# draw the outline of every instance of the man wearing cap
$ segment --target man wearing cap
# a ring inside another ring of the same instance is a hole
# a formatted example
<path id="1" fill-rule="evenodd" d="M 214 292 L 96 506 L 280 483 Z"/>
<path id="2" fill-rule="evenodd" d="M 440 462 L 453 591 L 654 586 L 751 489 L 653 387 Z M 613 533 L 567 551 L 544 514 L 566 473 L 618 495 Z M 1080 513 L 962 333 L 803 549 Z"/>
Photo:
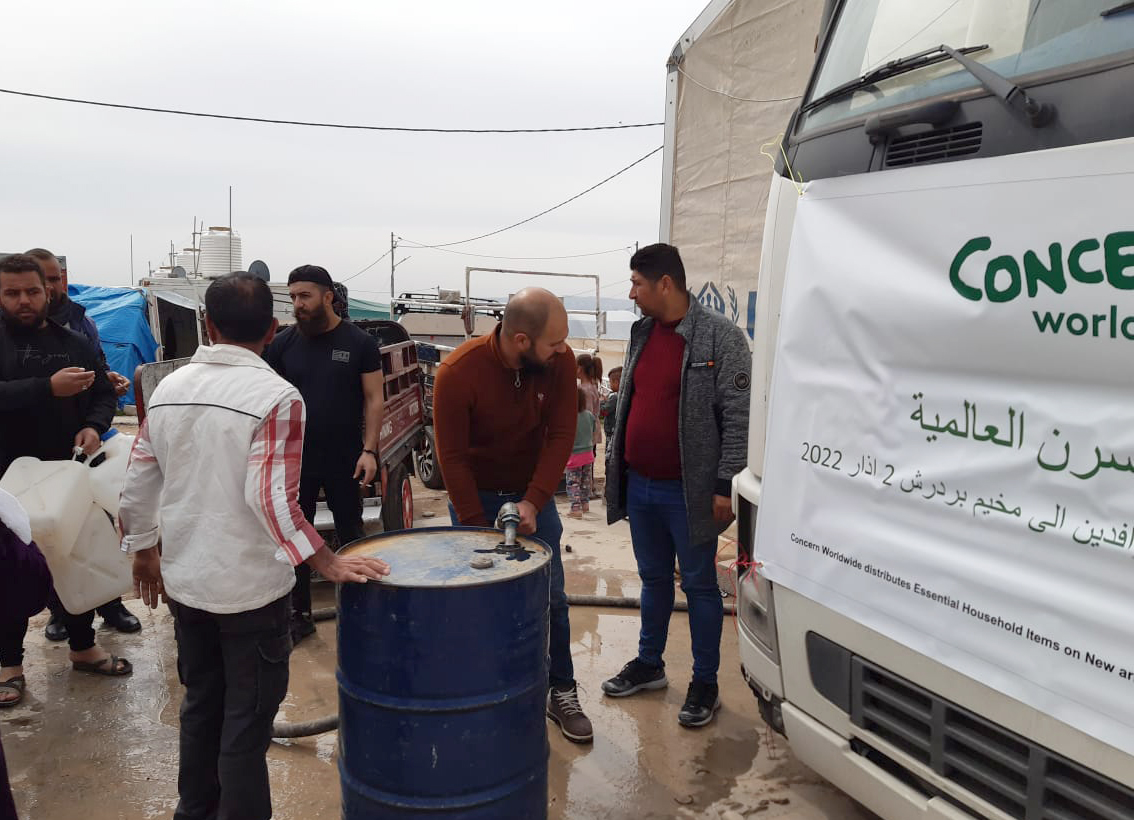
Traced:
<path id="1" fill-rule="evenodd" d="M 265 358 L 276 371 L 298 389 L 308 407 L 299 495 L 300 506 L 307 520 L 314 520 L 318 492 L 322 488 L 331 512 L 340 546 L 363 537 L 360 486 L 370 484 L 379 473 L 378 450 L 383 408 L 383 379 L 378 341 L 349 322 L 344 321 L 334 312 L 335 285 L 325 268 L 305 264 L 292 271 L 287 282 L 297 324 L 280 331 L 265 352 Z M 297 582 L 293 594 L 292 639 L 297 642 L 316 631 L 311 614 L 310 568 L 305 563 L 296 567 Z"/>

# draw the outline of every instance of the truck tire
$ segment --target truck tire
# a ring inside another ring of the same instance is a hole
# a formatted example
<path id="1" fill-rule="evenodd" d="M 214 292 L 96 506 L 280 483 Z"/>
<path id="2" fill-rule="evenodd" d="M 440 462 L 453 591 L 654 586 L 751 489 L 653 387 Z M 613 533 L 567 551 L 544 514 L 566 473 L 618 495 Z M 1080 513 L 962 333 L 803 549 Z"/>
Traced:
<path id="1" fill-rule="evenodd" d="M 389 471 L 386 491 L 382 504 L 383 532 L 391 532 L 411 528 L 413 524 L 413 502 L 412 487 L 406 466 L 400 463 Z"/>
<path id="2" fill-rule="evenodd" d="M 436 456 L 435 439 L 432 427 L 425 427 L 422 447 L 418 452 L 417 468 L 418 476 L 425 487 L 436 490 L 444 489 L 444 483 Z"/>

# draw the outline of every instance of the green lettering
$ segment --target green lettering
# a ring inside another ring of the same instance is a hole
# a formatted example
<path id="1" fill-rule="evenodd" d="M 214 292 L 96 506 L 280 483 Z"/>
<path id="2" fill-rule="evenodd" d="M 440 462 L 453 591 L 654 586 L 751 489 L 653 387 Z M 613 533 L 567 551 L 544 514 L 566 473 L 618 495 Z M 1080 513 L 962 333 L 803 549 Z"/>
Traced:
<path id="1" fill-rule="evenodd" d="M 1129 340 L 1134 340 L 1134 331 L 1131 330 L 1131 325 L 1134 324 L 1134 316 L 1128 316 L 1123 320 L 1121 328 L 1124 337 Z"/>
<path id="2" fill-rule="evenodd" d="M 1017 297 L 1021 291 L 1021 275 L 1019 266 L 1015 259 L 1008 255 L 1003 255 L 993 259 L 987 266 L 985 276 L 985 292 L 991 302 L 1007 302 Z M 1010 278 L 1007 287 L 1000 289 L 997 285 L 997 275 L 1002 272 L 1007 273 Z"/>
<path id="3" fill-rule="evenodd" d="M 1082 283 L 1091 284 L 1101 283 L 1104 279 L 1103 270 L 1085 270 L 1081 264 L 1081 258 L 1083 254 L 1099 250 L 1101 244 L 1095 239 L 1086 239 L 1074 244 L 1068 256 L 1068 270 L 1072 278 Z"/>
<path id="4" fill-rule="evenodd" d="M 991 247 L 991 238 L 986 236 L 974 238 L 965 243 L 955 256 L 950 267 L 950 282 L 954 289 L 963 297 L 969 300 L 976 301 L 981 300 L 981 291 L 963 282 L 960 277 L 960 269 L 965 260 L 971 255 L 979 251 L 988 251 Z"/>
<path id="5" fill-rule="evenodd" d="M 1134 253 L 1122 253 L 1123 250 L 1134 250 L 1134 232 L 1126 231 L 1113 233 L 1107 236 L 1104 241 L 1104 250 L 1107 279 L 1110 284 L 1117 289 L 1134 290 L 1134 274 L 1124 273 L 1129 268 L 1134 267 Z"/>
<path id="6" fill-rule="evenodd" d="M 1058 333 L 1064 319 L 1064 314 L 1060 313 L 1054 316 L 1051 312 L 1047 312 L 1042 316 L 1037 312 L 1033 310 L 1033 316 L 1039 332 L 1050 332 L 1054 334 Z"/>
<path id="7" fill-rule="evenodd" d="M 1066 320 L 1066 326 L 1068 331 L 1074 335 L 1080 336 L 1085 334 L 1089 325 L 1087 318 L 1083 314 L 1073 313 L 1068 316 Z"/>
<path id="8" fill-rule="evenodd" d="M 1038 283 L 1042 282 L 1056 293 L 1063 293 L 1066 289 L 1066 282 L 1062 262 L 1062 245 L 1057 242 L 1049 245 L 1049 257 L 1050 267 L 1045 266 L 1034 252 L 1030 250 L 1025 253 L 1023 259 L 1028 295 L 1033 298 L 1037 295 Z"/>

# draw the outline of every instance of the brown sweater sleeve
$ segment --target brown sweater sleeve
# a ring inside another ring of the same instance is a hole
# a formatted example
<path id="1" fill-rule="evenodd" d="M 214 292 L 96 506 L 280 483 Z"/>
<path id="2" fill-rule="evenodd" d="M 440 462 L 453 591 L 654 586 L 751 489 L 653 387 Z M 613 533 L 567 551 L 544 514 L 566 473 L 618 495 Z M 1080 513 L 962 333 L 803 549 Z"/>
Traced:
<path id="1" fill-rule="evenodd" d="M 565 353 L 557 356 L 553 384 L 545 406 L 547 415 L 547 433 L 540 457 L 524 497 L 539 510 L 543 508 L 553 497 L 573 448 L 577 422 L 577 395 L 575 355 L 568 346 Z"/>
<path id="2" fill-rule="evenodd" d="M 469 458 L 470 436 L 471 399 L 466 384 L 443 363 L 438 369 L 434 387 L 434 410 L 435 444 L 443 479 L 452 504 L 462 525 L 473 526 L 490 526 L 479 498 L 476 478 Z"/>

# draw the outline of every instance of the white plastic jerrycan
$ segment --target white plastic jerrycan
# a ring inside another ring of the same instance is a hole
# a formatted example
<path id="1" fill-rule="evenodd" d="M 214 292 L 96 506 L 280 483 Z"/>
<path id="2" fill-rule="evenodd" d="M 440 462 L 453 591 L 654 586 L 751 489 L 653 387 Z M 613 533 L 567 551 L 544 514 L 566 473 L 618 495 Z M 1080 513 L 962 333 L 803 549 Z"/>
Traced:
<path id="1" fill-rule="evenodd" d="M 77 614 L 88 611 L 132 590 L 131 560 L 121 549 L 116 529 L 105 510 L 94 501 L 88 466 L 72 461 L 43 461 L 29 457 L 15 459 L 0 480 L 0 487 L 16 497 L 29 515 L 33 537 L 47 560 L 58 596 L 67 611 Z"/>
<path id="2" fill-rule="evenodd" d="M 86 459 L 86 464 L 94 501 L 117 520 L 121 494 L 124 484 L 131 451 L 136 437 L 126 435 L 112 429 L 112 435 L 104 441 L 96 453 Z"/>

